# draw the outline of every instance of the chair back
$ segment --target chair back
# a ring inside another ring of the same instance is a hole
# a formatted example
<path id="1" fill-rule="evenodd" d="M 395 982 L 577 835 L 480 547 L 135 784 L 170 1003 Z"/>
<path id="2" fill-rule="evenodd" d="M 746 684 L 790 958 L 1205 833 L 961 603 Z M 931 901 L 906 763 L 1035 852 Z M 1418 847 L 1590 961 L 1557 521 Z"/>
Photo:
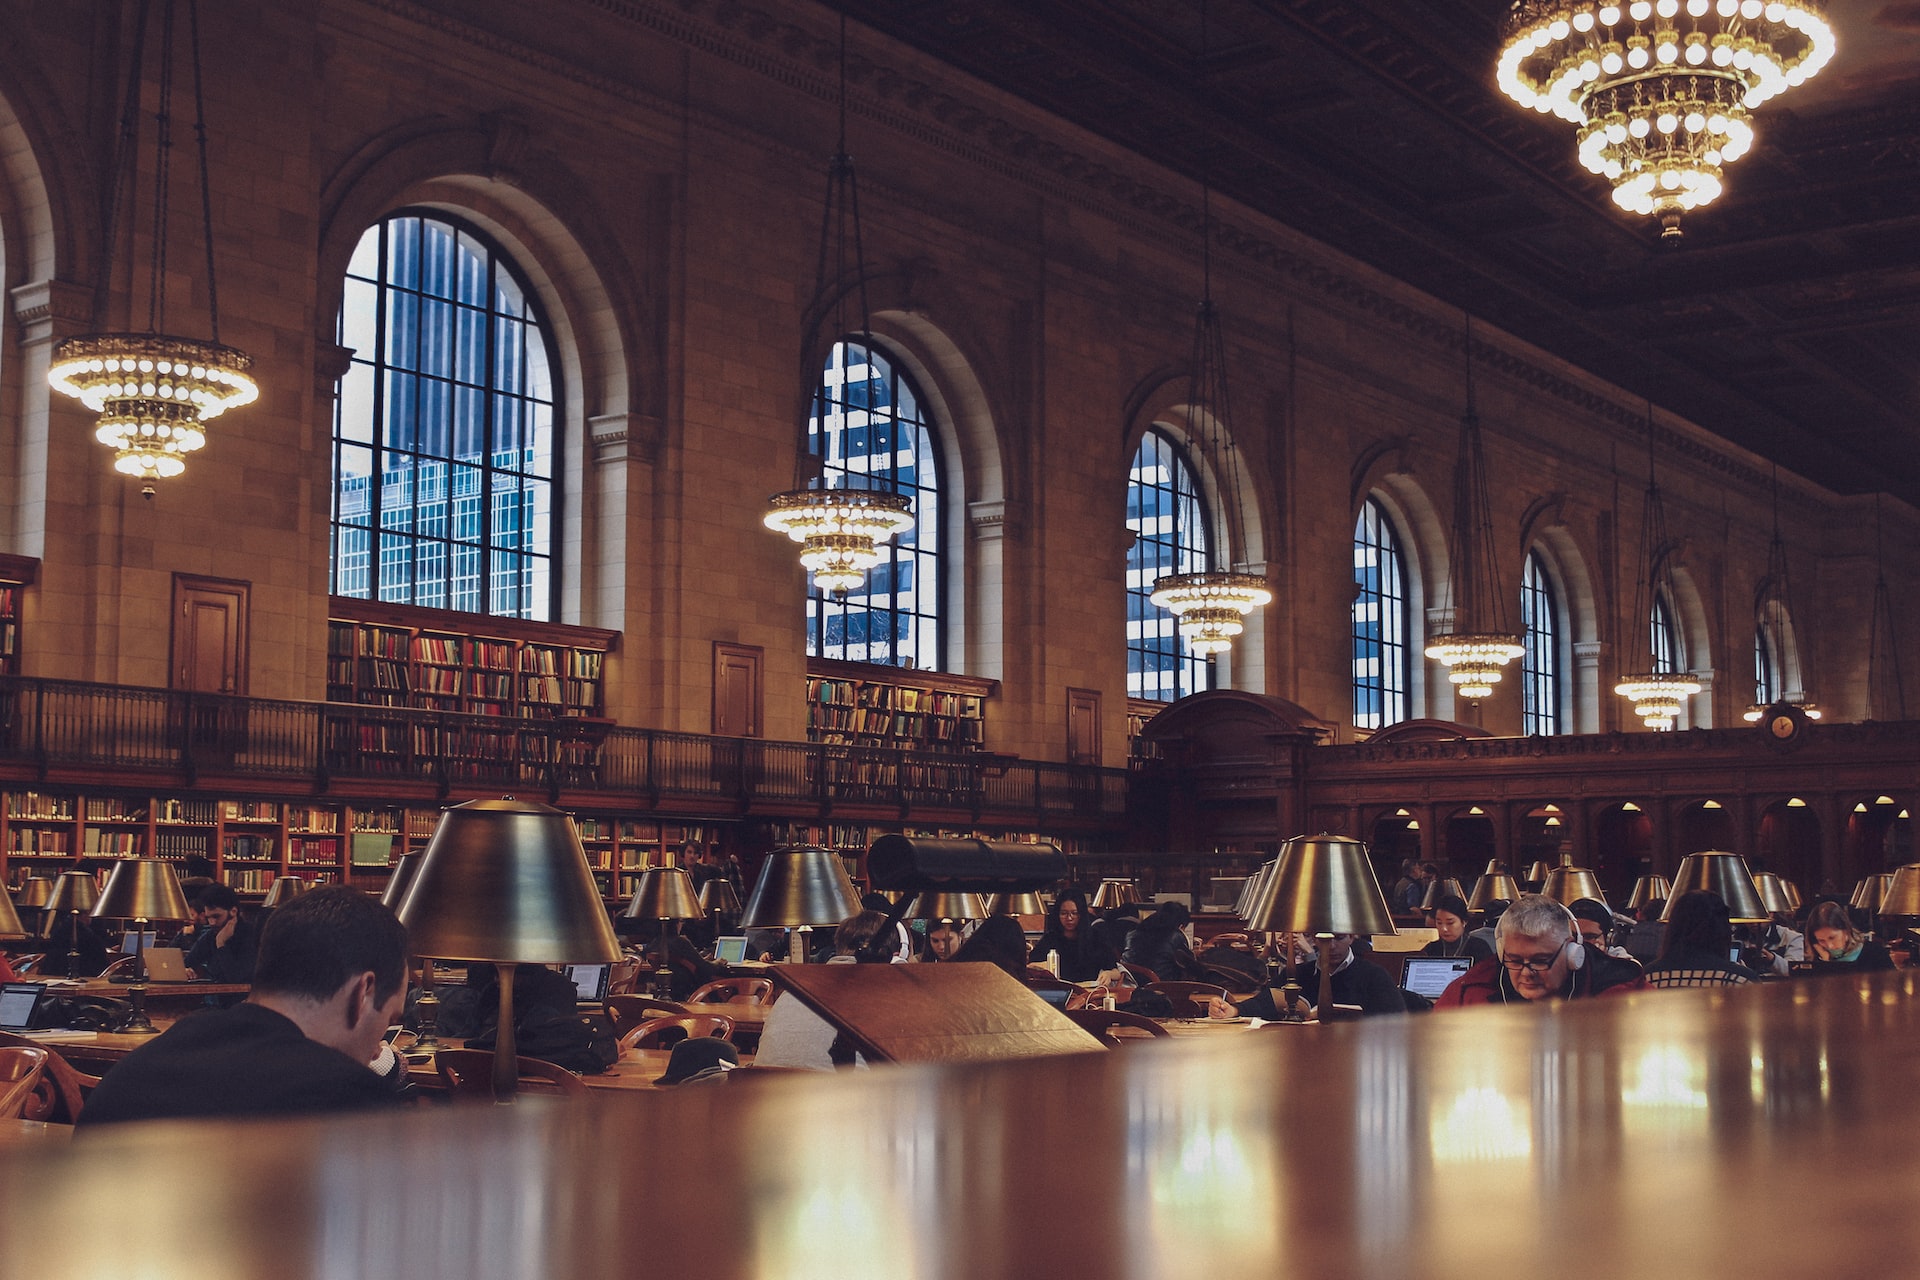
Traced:
<path id="1" fill-rule="evenodd" d="M 435 1053 L 435 1065 L 443 1083 L 455 1100 L 492 1100 L 492 1077 L 493 1053 L 487 1049 L 443 1048 Z M 520 1089 L 525 1092 L 554 1094 L 571 1097 L 586 1097 L 589 1088 L 578 1075 L 557 1064 L 534 1058 L 518 1057 L 516 1061 Z"/>
<path id="2" fill-rule="evenodd" d="M 770 1004 L 774 994 L 774 983 L 770 978 L 762 977 L 735 976 L 710 981 L 692 992 L 685 1003 L 696 1008 L 702 1004 L 745 1000 L 757 1004 Z"/>
<path id="3" fill-rule="evenodd" d="M 1226 987 L 1213 984 L 1184 981 L 1155 981 L 1141 985 L 1142 990 L 1158 992 L 1166 996 L 1172 1003 L 1175 1017 L 1194 1018 L 1207 1016 L 1205 1002 L 1209 997 L 1226 998 Z"/>
<path id="4" fill-rule="evenodd" d="M 637 960 L 625 960 L 614 964 L 609 976 L 608 995 L 622 995 L 635 994 L 639 975 L 641 971 L 641 963 Z"/>
<path id="5" fill-rule="evenodd" d="M 712 1036 L 730 1040 L 734 1027 L 733 1019 L 722 1015 L 693 1014 L 689 1015 L 652 1018 L 643 1022 L 621 1037 L 619 1046 L 623 1051 L 642 1049 L 668 1049 L 683 1040 Z"/>
<path id="6" fill-rule="evenodd" d="M 21 1118 L 42 1076 L 50 1054 L 47 1050 L 34 1046 L 8 1046 L 0 1049 L 0 1120 Z"/>
<path id="7" fill-rule="evenodd" d="M 99 1082 L 100 1077 L 79 1072 L 60 1053 L 48 1053 L 48 1061 L 19 1118 L 71 1125 L 77 1121 L 86 1097 Z M 0 1049 L 12 1047 L 41 1048 L 28 1038 L 0 1032 Z"/>
<path id="8" fill-rule="evenodd" d="M 98 980 L 107 980 L 122 976 L 131 977 L 135 975 L 136 967 L 140 957 L 133 955 L 124 955 L 109 963 L 98 975 Z"/>
<path id="9" fill-rule="evenodd" d="M 1160 981 L 1158 975 L 1152 970 L 1145 966 L 1129 962 L 1121 961 L 1119 966 L 1133 977 L 1136 985 L 1146 985 Z"/>
<path id="10" fill-rule="evenodd" d="M 24 977 L 36 973 L 46 957 L 46 953 L 32 953 L 15 957 L 10 964 L 17 975 Z"/>
<path id="11" fill-rule="evenodd" d="M 1095 1035 L 1107 1048 L 1116 1048 L 1154 1038 L 1171 1038 L 1171 1033 L 1167 1029 L 1151 1019 L 1127 1012 L 1090 1009 L 1066 1010 L 1066 1016 L 1077 1025 Z"/>
<path id="12" fill-rule="evenodd" d="M 604 1004 L 609 1019 L 613 1022 L 616 1035 L 623 1035 L 650 1018 L 692 1015 L 694 1010 L 685 1004 L 644 995 L 609 995 Z"/>

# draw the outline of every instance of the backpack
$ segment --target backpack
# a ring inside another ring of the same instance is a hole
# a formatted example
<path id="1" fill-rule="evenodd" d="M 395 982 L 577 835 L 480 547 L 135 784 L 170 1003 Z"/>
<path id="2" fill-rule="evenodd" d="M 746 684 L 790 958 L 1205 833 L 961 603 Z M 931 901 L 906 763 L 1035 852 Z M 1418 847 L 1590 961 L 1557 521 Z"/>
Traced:
<path id="1" fill-rule="evenodd" d="M 515 1018 L 517 1055 L 545 1060 L 580 1074 L 599 1074 L 613 1065 L 619 1057 L 618 1039 L 612 1023 L 601 1013 L 564 1011 L 546 1007 L 535 1007 Z M 466 1040 L 467 1047 L 490 1050 L 495 1047 L 497 1027 L 490 1022 L 478 1035 Z"/>

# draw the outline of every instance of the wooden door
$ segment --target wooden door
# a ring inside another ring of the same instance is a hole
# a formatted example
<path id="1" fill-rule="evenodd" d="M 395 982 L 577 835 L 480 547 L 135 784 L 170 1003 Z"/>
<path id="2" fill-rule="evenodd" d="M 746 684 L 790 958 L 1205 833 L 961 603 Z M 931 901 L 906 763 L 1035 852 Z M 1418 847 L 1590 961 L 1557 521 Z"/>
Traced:
<path id="1" fill-rule="evenodd" d="M 1102 759 L 1101 728 L 1101 693 L 1096 690 L 1068 688 L 1067 696 L 1068 762 L 1076 764 L 1099 765 Z"/>
<path id="2" fill-rule="evenodd" d="M 734 737 L 759 737 L 763 734 L 761 672 L 763 651 L 761 647 L 715 642 L 712 723 L 713 735 Z"/>
<path id="3" fill-rule="evenodd" d="M 247 692 L 249 583 L 174 574 L 170 687 L 185 691 L 243 695 Z"/>

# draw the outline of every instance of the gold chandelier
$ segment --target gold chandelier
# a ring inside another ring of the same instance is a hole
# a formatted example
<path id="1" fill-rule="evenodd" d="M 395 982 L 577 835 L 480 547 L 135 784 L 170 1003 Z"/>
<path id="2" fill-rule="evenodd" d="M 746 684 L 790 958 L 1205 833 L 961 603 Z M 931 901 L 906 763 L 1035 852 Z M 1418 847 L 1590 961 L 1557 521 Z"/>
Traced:
<path id="1" fill-rule="evenodd" d="M 817 443 L 811 430 L 797 458 L 794 489 L 772 496 L 763 524 L 802 545 L 800 560 L 821 592 L 846 593 L 860 587 L 869 571 L 886 559 L 885 543 L 916 525 L 911 498 L 898 492 L 866 488 L 830 487 L 837 481 L 844 485 L 856 478 L 851 470 L 838 467 L 836 475 L 825 475 L 824 461 L 831 460 L 836 440 L 824 425 L 826 407 L 818 391 L 809 401 L 823 424 Z M 848 333 L 847 303 L 850 292 L 858 295 L 858 332 L 864 351 L 872 348 L 855 169 L 846 145 L 846 19 L 840 16 L 838 142 L 830 162 L 812 307 L 819 322 L 808 330 L 811 334 L 830 321 L 837 342 Z M 818 379 L 813 341 L 802 339 L 802 378 Z M 816 448 L 824 448 L 829 458 L 823 460 Z"/>
<path id="2" fill-rule="evenodd" d="M 1243 618 L 1255 609 L 1271 604 L 1272 594 L 1262 579 L 1253 575 L 1223 571 L 1206 571 L 1165 575 L 1156 581 L 1150 602 L 1176 615 L 1178 629 L 1193 655 L 1207 658 L 1230 650 L 1233 640 L 1244 632 Z"/>
<path id="3" fill-rule="evenodd" d="M 1750 114 L 1763 103 L 1817 74 L 1834 54 L 1835 40 L 1817 0 L 1638 0 L 1625 4 L 1580 0 L 1515 0 L 1496 71 L 1500 89 L 1521 105 L 1558 116 L 1576 125 L 1580 163 L 1613 183 L 1615 203 L 1627 211 L 1661 218 L 1663 239 L 1680 237 L 1679 217 L 1721 195 L 1723 169 L 1749 151 L 1754 135 Z"/>
<path id="4" fill-rule="evenodd" d="M 1455 630 L 1434 635 L 1423 654 L 1447 667 L 1449 681 L 1458 695 L 1473 704 L 1491 696 L 1505 666 L 1525 652 L 1519 636 L 1507 630 L 1504 596 L 1499 587 L 1498 565 L 1473 378 L 1471 316 L 1465 324 L 1466 409 L 1462 419 L 1455 468 L 1454 498 L 1453 559 L 1447 581 Z"/>
<path id="5" fill-rule="evenodd" d="M 93 333 L 66 339 L 55 346 L 48 377 L 51 388 L 79 400 L 97 416 L 95 439 L 115 451 L 115 470 L 146 482 L 142 493 L 151 499 L 154 479 L 182 475 L 186 456 L 205 446 L 207 424 L 229 410 L 252 403 L 259 397 L 248 354 L 220 343 L 205 122 L 197 31 L 197 3 L 187 3 L 204 238 L 210 340 L 161 333 L 166 305 L 174 8 L 173 0 L 161 4 L 159 95 L 155 111 L 155 184 L 146 332 Z M 135 167 L 141 92 L 140 57 L 136 51 L 130 75 L 119 143 L 128 186 Z M 115 243 L 121 180 L 116 164 L 113 211 L 107 221 L 108 244 Z M 111 277 L 110 255 L 103 255 L 105 276 Z"/>
<path id="6" fill-rule="evenodd" d="M 1673 598 L 1669 560 L 1673 548 L 1667 539 L 1662 496 L 1655 476 L 1653 456 L 1654 423 L 1650 400 L 1647 405 L 1649 479 L 1645 497 L 1641 535 L 1641 557 L 1645 574 L 1636 584 L 1633 621 L 1647 638 L 1647 667 L 1624 674 L 1613 690 L 1632 704 L 1634 712 L 1649 729 L 1665 731 L 1674 728 L 1688 698 L 1702 691 L 1703 685 L 1686 672 L 1674 670 L 1674 654 L 1661 655 L 1654 633 L 1655 601 Z"/>

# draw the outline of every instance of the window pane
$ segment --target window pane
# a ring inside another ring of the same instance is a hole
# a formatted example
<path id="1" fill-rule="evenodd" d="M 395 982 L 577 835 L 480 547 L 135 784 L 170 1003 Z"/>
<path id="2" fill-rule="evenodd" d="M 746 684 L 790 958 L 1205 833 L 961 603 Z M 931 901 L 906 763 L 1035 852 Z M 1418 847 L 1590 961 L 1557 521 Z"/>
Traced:
<path id="1" fill-rule="evenodd" d="M 1167 574 L 1203 570 L 1208 566 L 1209 527 L 1193 471 L 1176 442 L 1157 430 L 1148 430 L 1136 452 L 1127 484 L 1127 526 L 1136 535 L 1128 553 L 1126 580 L 1128 595 L 1128 695 L 1135 697 L 1169 701 L 1213 687 L 1213 661 L 1192 656 L 1178 637 L 1176 620 L 1149 600 L 1157 580 Z"/>
<path id="2" fill-rule="evenodd" d="M 859 586 L 842 596 L 830 597 L 810 587 L 808 651 L 810 655 L 936 670 L 943 662 L 940 640 L 941 508 L 931 422 L 919 411 L 923 401 L 908 377 L 883 352 L 845 341 L 836 344 L 825 362 L 809 422 L 809 446 L 823 461 L 823 479 L 829 488 L 870 488 L 905 494 L 913 501 L 914 525 L 887 544 L 882 559 Z M 552 450 L 550 416 L 538 404 L 526 419 L 524 456 L 546 470 Z M 544 361 L 529 361 L 529 393 L 537 393 L 546 378 Z"/>
<path id="3" fill-rule="evenodd" d="M 1552 734 L 1564 732 L 1561 715 L 1562 694 L 1559 653 L 1560 637 L 1556 597 L 1551 580 L 1539 552 L 1530 552 L 1523 571 L 1521 601 L 1524 632 L 1522 665 L 1523 731 L 1528 734 Z"/>
<path id="4" fill-rule="evenodd" d="M 1399 539 L 1379 500 L 1368 498 L 1355 525 L 1353 552 L 1356 593 L 1352 608 L 1354 725 L 1359 728 L 1378 729 L 1406 718 L 1406 699 L 1409 683 L 1408 609 Z"/>
<path id="5" fill-rule="evenodd" d="M 338 531 L 332 547 L 334 590 L 342 594 L 534 618 L 547 618 L 551 597 L 554 408 L 546 337 L 535 306 L 509 265 L 483 235 L 439 214 L 393 217 L 364 234 L 348 271 L 338 332 L 357 353 L 335 396 L 335 524 L 343 529 L 376 524 L 382 532 L 377 556 L 370 555 L 363 536 Z"/>

